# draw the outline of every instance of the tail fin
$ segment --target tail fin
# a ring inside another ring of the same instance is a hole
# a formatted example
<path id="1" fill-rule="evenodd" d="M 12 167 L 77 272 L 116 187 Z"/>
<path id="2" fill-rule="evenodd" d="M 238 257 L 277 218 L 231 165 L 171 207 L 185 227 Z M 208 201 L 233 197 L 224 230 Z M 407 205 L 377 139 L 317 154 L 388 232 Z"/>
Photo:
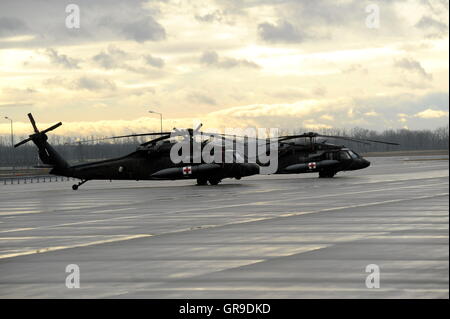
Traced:
<path id="1" fill-rule="evenodd" d="M 51 145 L 47 142 L 48 138 L 46 133 L 53 130 L 62 125 L 62 123 L 60 122 L 40 132 L 37 127 L 34 119 L 31 113 L 27 113 L 34 130 L 34 134 L 31 135 L 26 139 L 14 145 L 14 147 L 17 147 L 31 141 L 38 147 L 39 151 L 39 156 L 41 160 L 44 164 L 51 165 L 57 171 L 62 171 L 69 167 L 68 163 L 61 157 Z"/>

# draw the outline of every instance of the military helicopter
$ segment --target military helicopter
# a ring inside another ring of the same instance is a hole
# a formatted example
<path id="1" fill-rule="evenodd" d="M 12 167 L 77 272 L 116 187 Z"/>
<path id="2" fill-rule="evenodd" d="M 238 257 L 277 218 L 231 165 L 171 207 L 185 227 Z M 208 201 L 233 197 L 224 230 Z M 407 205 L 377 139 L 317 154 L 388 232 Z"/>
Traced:
<path id="1" fill-rule="evenodd" d="M 342 145 L 331 144 L 326 141 L 318 142 L 316 138 L 327 138 L 340 139 L 364 144 L 379 143 L 390 145 L 400 145 L 397 143 L 367 139 L 358 139 L 346 136 L 324 135 L 314 132 L 302 133 L 304 134 L 281 136 L 274 142 L 270 142 L 259 139 L 268 147 L 273 143 L 278 143 L 278 168 L 275 174 L 314 173 L 319 173 L 319 178 L 331 178 L 341 171 L 348 171 L 364 169 L 370 166 L 370 162 L 354 151 Z M 264 164 L 256 161 L 259 165 L 264 166 Z M 287 141 L 294 140 L 290 142 Z"/>
<path id="2" fill-rule="evenodd" d="M 103 139 L 113 139 L 129 137 L 161 135 L 159 137 L 139 145 L 135 151 L 125 156 L 111 159 L 71 166 L 64 159 L 48 142 L 48 138 L 46 134 L 62 125 L 60 122 L 42 131 L 38 130 L 31 112 L 28 116 L 35 132 L 28 138 L 14 145 L 15 148 L 31 141 L 37 146 L 40 160 L 50 168 L 50 174 L 80 179 L 79 183 L 72 186 L 74 191 L 89 180 L 163 180 L 196 179 L 198 185 L 217 185 L 223 178 L 234 178 L 238 179 L 259 173 L 259 165 L 252 163 L 245 163 L 227 162 L 213 163 L 197 162 L 186 165 L 186 161 L 177 164 L 173 163 L 170 157 L 170 151 L 175 142 L 168 140 L 174 136 L 180 136 L 192 143 L 193 136 L 198 133 L 201 125 L 194 129 L 180 130 L 174 129 L 174 132 L 148 133 L 109 137 Z M 223 153 L 228 155 L 230 150 L 223 149 Z M 237 156 L 232 150 L 231 156 Z M 207 144 L 203 141 L 202 147 Z"/>

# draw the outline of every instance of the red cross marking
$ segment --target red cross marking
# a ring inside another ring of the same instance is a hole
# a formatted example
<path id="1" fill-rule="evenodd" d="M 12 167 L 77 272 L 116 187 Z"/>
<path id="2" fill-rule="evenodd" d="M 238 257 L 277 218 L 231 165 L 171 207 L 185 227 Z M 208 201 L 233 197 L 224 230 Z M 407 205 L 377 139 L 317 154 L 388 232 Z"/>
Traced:
<path id="1" fill-rule="evenodd" d="M 312 170 L 312 169 L 316 169 L 316 163 L 314 162 L 310 162 L 312 163 L 308 163 L 308 168 Z"/>
<path id="2" fill-rule="evenodd" d="M 183 175 L 187 175 L 192 173 L 192 168 L 189 166 L 185 167 L 183 167 L 182 172 L 183 170 Z"/>

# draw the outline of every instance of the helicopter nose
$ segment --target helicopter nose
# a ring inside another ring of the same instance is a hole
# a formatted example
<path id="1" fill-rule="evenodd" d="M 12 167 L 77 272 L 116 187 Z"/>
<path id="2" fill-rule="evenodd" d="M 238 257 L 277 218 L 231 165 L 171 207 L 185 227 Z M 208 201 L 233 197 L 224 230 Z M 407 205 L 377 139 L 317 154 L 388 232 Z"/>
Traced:
<path id="1" fill-rule="evenodd" d="M 243 164 L 244 176 L 249 176 L 257 174 L 259 174 L 260 170 L 260 166 L 254 163 L 245 163 Z"/>
<path id="2" fill-rule="evenodd" d="M 361 168 L 365 168 L 369 167 L 371 163 L 369 163 L 371 162 L 365 159 L 362 159 L 361 162 Z"/>

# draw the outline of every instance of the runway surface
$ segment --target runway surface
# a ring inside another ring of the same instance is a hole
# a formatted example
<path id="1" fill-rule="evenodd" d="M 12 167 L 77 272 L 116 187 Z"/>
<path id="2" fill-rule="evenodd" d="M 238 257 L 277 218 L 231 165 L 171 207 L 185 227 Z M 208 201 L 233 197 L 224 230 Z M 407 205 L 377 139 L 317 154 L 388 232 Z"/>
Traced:
<path id="1" fill-rule="evenodd" d="M 72 182 L 8 185 L 0 185 L 0 298 L 318 298 L 449 298 L 449 160 L 428 160 L 433 157 L 403 157 L 369 158 L 373 165 L 363 171 L 340 173 L 333 179 L 319 179 L 316 174 L 256 176 L 239 180 L 226 180 L 218 186 L 195 186 L 193 181 L 111 182 L 89 182 L 76 191 L 71 190 Z M 80 268 L 80 288 L 66 289 L 66 267 L 74 263 Z M 380 288 L 367 289 L 366 283 L 368 264 L 377 264 L 380 270 Z"/>

